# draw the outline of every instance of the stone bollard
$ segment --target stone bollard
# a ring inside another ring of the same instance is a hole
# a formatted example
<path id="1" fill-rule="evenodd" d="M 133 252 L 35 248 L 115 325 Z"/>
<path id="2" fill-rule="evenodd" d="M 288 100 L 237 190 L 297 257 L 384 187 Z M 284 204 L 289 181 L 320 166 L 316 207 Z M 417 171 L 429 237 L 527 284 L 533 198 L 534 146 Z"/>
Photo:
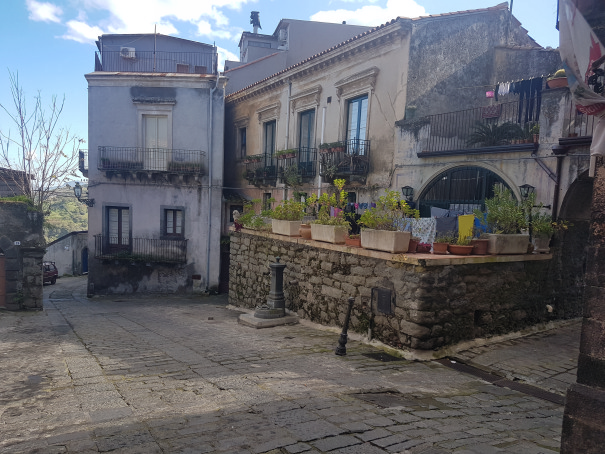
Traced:
<path id="1" fill-rule="evenodd" d="M 348 304 L 349 303 L 342 332 L 338 342 L 339 344 L 335 351 L 335 354 L 341 356 L 346 356 L 346 345 L 348 338 L 347 334 L 350 317 L 354 303 L 355 299 L 351 296 L 348 300 Z"/>
<path id="2" fill-rule="evenodd" d="M 254 317 L 264 319 L 271 319 L 280 318 L 285 316 L 285 299 L 283 291 L 283 273 L 286 265 L 280 263 L 280 257 L 276 257 L 276 262 L 269 265 L 271 274 L 270 292 L 269 293 L 266 304 L 256 309 Z"/>

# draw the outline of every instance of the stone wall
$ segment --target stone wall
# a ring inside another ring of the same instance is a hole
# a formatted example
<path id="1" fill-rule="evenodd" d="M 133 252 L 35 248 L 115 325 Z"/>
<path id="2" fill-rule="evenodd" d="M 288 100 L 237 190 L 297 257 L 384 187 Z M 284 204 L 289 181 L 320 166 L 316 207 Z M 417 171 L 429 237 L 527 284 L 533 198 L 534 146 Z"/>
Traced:
<path id="1" fill-rule="evenodd" d="M 5 290 L 4 301 L 0 301 L 0 306 L 10 310 L 26 309 L 31 310 L 41 310 L 43 306 L 42 260 L 44 252 L 43 221 L 42 213 L 28 210 L 28 206 L 24 203 L 18 202 L 0 202 L 0 253 L 4 253 L 5 273 Z"/>
<path id="2" fill-rule="evenodd" d="M 232 235 L 229 298 L 231 304 L 251 308 L 264 302 L 269 289 L 268 265 L 279 255 L 287 266 L 284 274 L 286 307 L 306 319 L 326 325 L 342 326 L 349 296 L 356 297 L 349 329 L 365 334 L 370 328 L 373 337 L 392 346 L 428 350 L 475 338 L 503 334 L 556 318 L 567 318 L 577 315 L 579 308 L 566 306 L 550 313 L 547 306 L 552 303 L 554 294 L 549 278 L 551 255 L 499 256 L 476 256 L 454 259 L 429 255 L 396 255 L 273 235 L 241 232 Z M 372 298 L 372 288 L 390 289 L 392 296 L 390 315 L 378 310 L 376 298 Z"/>

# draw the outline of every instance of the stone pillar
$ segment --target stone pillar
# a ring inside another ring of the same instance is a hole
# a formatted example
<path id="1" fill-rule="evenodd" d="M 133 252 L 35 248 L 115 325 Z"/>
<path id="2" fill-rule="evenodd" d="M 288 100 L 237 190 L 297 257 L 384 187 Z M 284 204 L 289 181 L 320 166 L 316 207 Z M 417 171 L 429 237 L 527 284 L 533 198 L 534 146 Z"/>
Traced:
<path id="1" fill-rule="evenodd" d="M 561 446 L 561 453 L 602 453 L 605 448 L 605 156 L 597 156 L 592 203 L 591 224 L 585 281 L 586 287 L 577 380 L 568 390 L 564 416 Z"/>

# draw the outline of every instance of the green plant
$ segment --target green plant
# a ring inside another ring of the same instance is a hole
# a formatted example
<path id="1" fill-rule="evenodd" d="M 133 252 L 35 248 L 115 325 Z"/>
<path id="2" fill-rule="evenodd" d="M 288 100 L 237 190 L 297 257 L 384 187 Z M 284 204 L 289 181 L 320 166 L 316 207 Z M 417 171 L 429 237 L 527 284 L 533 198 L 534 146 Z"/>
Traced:
<path id="1" fill-rule="evenodd" d="M 464 246 L 468 246 L 472 244 L 471 243 L 472 237 L 465 237 L 455 236 L 449 244 Z"/>
<path id="2" fill-rule="evenodd" d="M 500 125 L 493 123 L 486 124 L 481 122 L 477 122 L 473 131 L 467 141 L 468 145 L 494 146 L 507 144 L 519 134 L 519 126 L 510 122 L 507 122 Z"/>
<path id="3" fill-rule="evenodd" d="M 398 191 L 387 191 L 385 195 L 380 197 L 375 207 L 367 209 L 361 216 L 358 223 L 369 229 L 394 231 L 399 230 L 404 230 L 407 224 L 407 219 L 414 218 L 419 218 L 419 211 L 411 208 L 401 197 Z"/>
<path id="4" fill-rule="evenodd" d="M 289 200 L 287 199 L 282 201 L 280 205 L 279 205 L 273 209 L 271 217 L 276 220 L 299 221 L 303 220 L 304 212 L 304 204 L 298 201 L 294 200 Z"/>
<path id="5" fill-rule="evenodd" d="M 350 223 L 345 219 L 343 210 L 347 203 L 348 199 L 348 193 L 343 190 L 345 183 L 345 179 L 336 179 L 333 183 L 337 190 L 329 196 L 328 193 L 324 193 L 319 197 L 315 194 L 313 194 L 308 198 L 307 203 L 308 206 L 317 211 L 319 218 L 312 223 L 327 225 L 337 225 L 350 227 Z M 331 210 L 332 208 L 340 210 L 337 215 L 331 217 Z"/>
<path id="6" fill-rule="evenodd" d="M 292 165 L 288 166 L 284 169 L 283 174 L 283 180 L 286 185 L 290 187 L 299 187 L 302 183 L 302 177 L 299 173 L 297 164 Z"/>
<path id="7" fill-rule="evenodd" d="M 246 228 L 257 230 L 266 230 L 270 229 L 270 225 L 265 222 L 264 218 L 270 217 L 271 213 L 270 205 L 261 210 L 262 199 L 254 199 L 249 202 L 245 203 L 243 207 L 243 213 L 236 219 L 237 223 Z M 268 202 L 274 201 L 275 200 L 270 198 Z M 256 211 L 261 209 L 259 215 Z"/>
<path id="8" fill-rule="evenodd" d="M 348 237 L 350 239 L 360 239 L 361 235 L 359 234 L 349 234 Z"/>
<path id="9" fill-rule="evenodd" d="M 452 232 L 447 231 L 449 232 L 444 232 L 437 234 L 434 240 L 434 243 L 441 243 L 454 244 L 457 240 L 457 236 Z"/>
<path id="10" fill-rule="evenodd" d="M 560 69 L 556 71 L 549 79 L 560 78 L 566 77 L 566 74 L 565 69 Z"/>
<path id="11" fill-rule="evenodd" d="M 487 211 L 486 220 L 488 231 L 494 233 L 515 234 L 528 227 L 528 223 L 527 219 L 530 211 L 535 201 L 535 193 L 522 202 L 518 202 L 515 198 L 510 189 L 504 189 L 499 185 L 494 185 L 494 198 L 484 200 Z M 482 220 L 484 214 L 480 211 L 476 209 L 475 216 Z"/>
<path id="12" fill-rule="evenodd" d="M 535 123 L 531 128 L 531 133 L 534 134 L 539 134 L 540 132 L 540 127 L 539 123 Z"/>
<path id="13" fill-rule="evenodd" d="M 532 228 L 532 233 L 537 236 L 552 236 L 555 232 L 560 231 L 566 230 L 573 225 L 566 221 L 562 220 L 556 221 L 552 221 L 552 216 L 546 213 L 537 213 L 532 216 L 531 224 Z"/>

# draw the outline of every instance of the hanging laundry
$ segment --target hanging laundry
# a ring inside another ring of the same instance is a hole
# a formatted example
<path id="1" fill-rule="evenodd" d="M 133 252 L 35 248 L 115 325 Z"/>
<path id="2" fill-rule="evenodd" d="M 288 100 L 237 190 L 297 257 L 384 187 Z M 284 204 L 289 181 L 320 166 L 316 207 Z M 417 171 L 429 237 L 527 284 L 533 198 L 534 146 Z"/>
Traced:
<path id="1" fill-rule="evenodd" d="M 420 238 L 420 242 L 430 244 L 434 242 L 436 230 L 436 219 L 431 217 L 432 218 L 425 218 L 413 219 L 411 220 L 412 230 L 412 235 L 416 237 Z"/>
<path id="2" fill-rule="evenodd" d="M 458 216 L 458 225 L 459 239 L 464 239 L 468 237 L 472 237 L 473 233 L 473 229 L 475 217 L 472 213 L 471 215 L 464 215 Z"/>
<path id="3" fill-rule="evenodd" d="M 452 234 L 457 237 L 458 225 L 458 221 L 457 217 L 440 217 L 436 219 L 436 235 L 448 235 Z"/>
<path id="4" fill-rule="evenodd" d="M 431 206 L 431 217 L 436 218 L 447 217 L 449 214 L 449 210 L 433 206 L 432 208 Z"/>

